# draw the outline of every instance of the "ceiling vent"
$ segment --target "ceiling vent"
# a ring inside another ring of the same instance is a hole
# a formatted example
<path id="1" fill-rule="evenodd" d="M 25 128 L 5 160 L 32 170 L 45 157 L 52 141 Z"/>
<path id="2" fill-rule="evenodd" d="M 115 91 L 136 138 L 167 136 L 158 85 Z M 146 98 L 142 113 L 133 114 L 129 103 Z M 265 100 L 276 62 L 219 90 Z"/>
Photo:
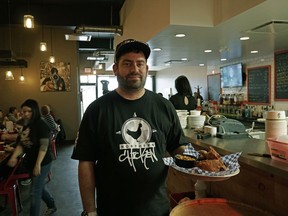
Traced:
<path id="1" fill-rule="evenodd" d="M 121 36 L 123 32 L 123 28 L 120 26 L 111 26 L 105 27 L 91 26 L 87 26 L 81 25 L 83 26 L 77 26 L 72 34 L 65 34 L 65 39 L 69 41 L 90 41 L 92 37 L 92 34 L 86 34 L 87 32 L 92 33 L 97 33 L 106 35 L 106 33 L 117 34 Z"/>
<path id="2" fill-rule="evenodd" d="M 0 61 L 16 61 L 16 60 L 14 53 L 11 51 L 13 50 L 0 50 Z"/>
<path id="3" fill-rule="evenodd" d="M 13 52 L 14 51 L 8 50 L 0 50 L 0 67 L 14 67 L 27 68 L 28 66 L 27 61 L 23 59 L 16 59 L 16 57 Z"/>
<path id="4" fill-rule="evenodd" d="M 12 67 L 27 68 L 28 66 L 27 61 L 23 59 L 17 59 L 13 61 L 10 61 L 0 60 L 0 67 L 3 67 L 8 68 Z"/>

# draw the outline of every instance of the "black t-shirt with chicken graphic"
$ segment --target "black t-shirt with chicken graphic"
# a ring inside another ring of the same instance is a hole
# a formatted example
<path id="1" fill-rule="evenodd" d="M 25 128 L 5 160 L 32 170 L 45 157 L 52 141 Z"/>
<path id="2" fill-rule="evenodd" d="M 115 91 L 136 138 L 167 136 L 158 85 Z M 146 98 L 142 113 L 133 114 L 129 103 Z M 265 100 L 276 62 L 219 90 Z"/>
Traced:
<path id="1" fill-rule="evenodd" d="M 99 216 L 122 215 L 145 216 L 150 215 L 161 216 L 168 215 L 169 209 L 169 205 L 165 183 L 167 174 L 167 168 L 164 164 L 162 158 L 165 157 L 166 152 L 171 152 L 179 146 L 187 143 L 185 138 L 175 110 L 171 103 L 166 99 L 146 89 L 144 96 L 136 100 L 127 100 L 118 95 L 117 91 L 112 91 L 90 104 L 85 113 L 81 123 L 72 158 L 87 161 L 97 161 L 96 167 L 97 197 L 97 208 Z"/>

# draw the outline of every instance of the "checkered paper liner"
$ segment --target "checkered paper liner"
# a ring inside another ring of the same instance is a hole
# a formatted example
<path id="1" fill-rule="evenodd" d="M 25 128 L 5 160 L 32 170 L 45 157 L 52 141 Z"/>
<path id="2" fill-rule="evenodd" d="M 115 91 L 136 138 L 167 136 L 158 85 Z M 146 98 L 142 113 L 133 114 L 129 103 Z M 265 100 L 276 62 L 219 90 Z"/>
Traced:
<path id="1" fill-rule="evenodd" d="M 240 167 L 238 160 L 242 152 L 238 152 L 238 153 L 227 155 L 221 157 L 224 163 L 227 167 L 227 170 L 223 171 L 215 172 L 206 171 L 201 169 L 197 167 L 190 168 L 186 168 L 180 167 L 176 165 L 174 160 L 173 157 L 169 157 L 163 158 L 164 164 L 168 166 L 176 167 L 178 171 L 179 170 L 185 173 L 192 174 L 199 174 L 205 176 L 225 176 L 230 175 L 238 171 Z M 188 155 L 197 158 L 199 157 L 199 153 L 194 149 L 190 143 L 189 143 L 184 151 L 183 155 Z"/>

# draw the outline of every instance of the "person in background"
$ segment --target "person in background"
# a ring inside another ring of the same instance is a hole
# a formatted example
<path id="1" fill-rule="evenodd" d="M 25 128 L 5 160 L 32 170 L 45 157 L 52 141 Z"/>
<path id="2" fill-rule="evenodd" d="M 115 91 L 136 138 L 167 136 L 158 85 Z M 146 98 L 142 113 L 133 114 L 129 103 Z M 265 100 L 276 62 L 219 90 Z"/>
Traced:
<path id="1" fill-rule="evenodd" d="M 12 123 L 16 123 L 20 118 L 20 114 L 17 109 L 17 108 L 13 106 L 9 108 L 9 111 L 7 115 L 8 120 L 14 122 Z"/>
<path id="2" fill-rule="evenodd" d="M 114 216 L 118 215 L 133 216 L 146 216 L 150 215 L 161 216 L 168 216 L 170 207 L 167 193 L 166 182 L 168 167 L 164 164 L 163 159 L 168 151 L 172 155 L 183 152 L 187 142 L 183 134 L 175 109 L 169 101 L 161 96 L 144 88 L 148 72 L 147 60 L 150 54 L 150 47 L 146 44 L 133 39 L 129 39 L 117 44 L 113 69 L 118 81 L 118 88 L 102 96 L 90 104 L 83 117 L 75 144 L 72 159 L 79 159 L 78 172 L 79 185 L 84 211 L 82 215 Z M 95 207 L 95 187 L 97 194 L 97 211 Z M 113 202 L 113 208 L 110 207 Z"/>
<path id="3" fill-rule="evenodd" d="M 0 108 L 0 130 L 2 130 L 6 128 L 5 124 L 6 126 L 6 122 L 8 118 L 6 116 L 5 117 L 3 112 Z"/>
<path id="4" fill-rule="evenodd" d="M 60 130 L 60 127 L 59 126 L 55 121 L 53 117 L 50 112 L 50 107 L 47 105 L 45 105 L 41 107 L 41 113 L 43 117 L 47 123 L 49 127 L 52 132 L 53 137 L 56 138 L 57 135 Z"/>
<path id="5" fill-rule="evenodd" d="M 175 87 L 177 91 L 177 93 L 176 94 L 171 96 L 169 99 L 177 111 L 178 110 L 188 110 L 188 111 L 196 109 L 197 105 L 197 102 L 192 93 L 191 87 L 188 79 L 186 76 L 180 75 L 182 76 L 177 77 L 175 81 Z"/>
<path id="6" fill-rule="evenodd" d="M 48 208 L 45 215 L 52 215 L 57 209 L 55 205 L 55 201 L 47 189 L 45 180 L 49 173 L 51 169 L 52 162 L 53 160 L 51 152 L 50 140 L 51 132 L 47 124 L 41 117 L 40 110 L 37 101 L 31 99 L 27 99 L 21 106 L 23 117 L 18 124 L 22 126 L 21 130 L 16 143 L 16 147 L 12 155 L 7 164 L 8 166 L 13 167 L 17 164 L 17 158 L 24 153 L 26 153 L 25 160 L 25 166 L 29 171 L 32 177 L 32 183 L 30 189 L 30 197 L 31 203 L 30 212 L 30 216 L 40 216 L 41 197 L 43 201 L 44 201 Z"/>

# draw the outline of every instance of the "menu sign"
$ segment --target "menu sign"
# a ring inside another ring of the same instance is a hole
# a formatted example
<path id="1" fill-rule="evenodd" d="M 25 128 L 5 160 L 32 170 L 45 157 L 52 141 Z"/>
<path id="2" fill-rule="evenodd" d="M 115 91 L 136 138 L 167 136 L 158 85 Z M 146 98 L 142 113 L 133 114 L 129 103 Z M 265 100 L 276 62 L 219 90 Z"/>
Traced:
<path id="1" fill-rule="evenodd" d="M 270 102 L 270 74 L 271 66 L 261 66 L 263 67 L 248 68 L 247 71 L 247 78 L 248 76 L 247 83 L 247 94 L 248 102 L 252 104 L 269 104 Z"/>
<path id="2" fill-rule="evenodd" d="M 275 81 L 274 85 L 275 87 L 275 100 L 288 100 L 288 50 L 286 51 L 278 52 L 274 54 L 275 68 L 275 77 L 274 81 Z"/>

